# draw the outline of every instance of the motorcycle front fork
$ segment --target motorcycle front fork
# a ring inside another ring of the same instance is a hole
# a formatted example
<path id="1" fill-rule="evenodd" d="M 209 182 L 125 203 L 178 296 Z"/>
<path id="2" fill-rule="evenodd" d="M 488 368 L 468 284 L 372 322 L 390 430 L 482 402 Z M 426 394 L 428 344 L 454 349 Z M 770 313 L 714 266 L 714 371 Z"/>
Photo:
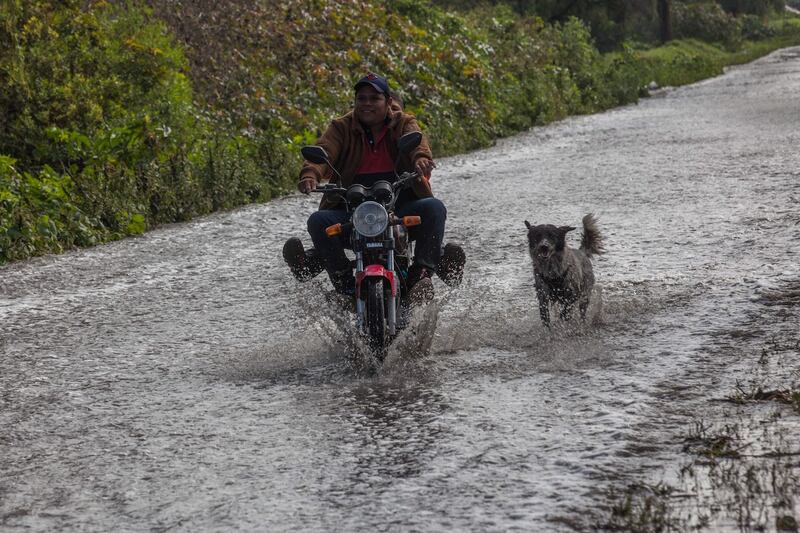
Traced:
<path id="1" fill-rule="evenodd" d="M 397 295 L 393 294 L 389 291 L 386 304 L 387 313 L 386 317 L 389 336 L 395 336 L 397 328 L 397 322 L 396 309 Z M 365 309 L 365 303 L 363 299 L 357 297 L 356 302 L 356 308 L 357 326 L 359 330 L 363 330 L 365 323 L 364 319 Z M 396 276 L 394 254 L 394 250 L 387 251 L 387 270 Z M 363 252 L 356 252 L 356 274 L 364 271 Z M 399 289 L 401 280 L 397 279 L 394 284 Z M 365 294 L 362 290 L 361 294 Z"/>
<path id="2" fill-rule="evenodd" d="M 365 305 L 363 298 L 356 298 L 356 312 L 357 328 L 360 332 L 363 330 L 365 322 L 364 323 Z M 356 252 L 356 273 L 363 272 L 364 268 L 363 259 L 363 252 Z"/>
<path id="3" fill-rule="evenodd" d="M 393 337 L 396 333 L 396 295 L 390 291 L 387 301 L 387 322 L 389 335 Z M 394 250 L 389 250 L 387 254 L 387 270 L 394 276 L 396 276 L 394 256 Z M 399 288 L 399 284 L 400 280 L 395 280 L 395 287 Z"/>

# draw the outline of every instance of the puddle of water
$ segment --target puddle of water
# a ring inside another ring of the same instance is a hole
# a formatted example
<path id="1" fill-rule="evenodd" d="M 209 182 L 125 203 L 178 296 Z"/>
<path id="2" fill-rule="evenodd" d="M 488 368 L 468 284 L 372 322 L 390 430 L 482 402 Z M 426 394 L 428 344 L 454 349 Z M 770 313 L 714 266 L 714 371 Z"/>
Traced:
<path id="1" fill-rule="evenodd" d="M 750 422 L 765 419 L 756 406 L 719 401 L 742 387 L 772 390 L 797 386 L 798 266 L 797 93 L 800 71 L 794 50 L 732 71 L 720 77 L 601 115 L 574 118 L 499 142 L 491 149 L 440 161 L 433 185 L 448 207 L 447 239 L 463 244 L 468 256 L 466 283 L 452 292 L 437 281 L 437 305 L 428 308 L 392 346 L 383 372 L 373 376 L 354 371 L 342 347 L 344 326 L 324 304 L 319 285 L 297 286 L 282 263 L 280 249 L 315 208 L 314 199 L 293 196 L 149 233 L 140 238 L 0 268 L 0 424 L 7 429 L 0 438 L 0 524 L 11 529 L 178 529 L 359 530 L 528 530 L 593 529 L 610 520 L 609 491 L 636 485 L 651 500 L 650 517 L 721 528 L 776 524 L 785 515 L 800 516 L 795 502 L 777 496 L 796 493 L 797 463 L 764 458 L 700 465 L 698 447 L 683 450 L 697 420 L 707 429 L 693 435 L 700 446 L 735 425 L 731 444 L 748 443 L 747 451 L 791 444 L 798 414 L 780 405 L 781 420 L 765 427 Z M 523 221 L 576 226 L 588 212 L 596 212 L 609 252 L 595 261 L 598 290 L 588 321 L 544 328 L 539 321 Z"/>

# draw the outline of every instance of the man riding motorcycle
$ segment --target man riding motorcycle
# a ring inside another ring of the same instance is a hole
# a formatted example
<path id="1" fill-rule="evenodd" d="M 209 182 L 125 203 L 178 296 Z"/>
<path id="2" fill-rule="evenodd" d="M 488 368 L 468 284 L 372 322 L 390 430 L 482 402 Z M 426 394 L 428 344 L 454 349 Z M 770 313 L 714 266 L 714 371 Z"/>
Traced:
<path id="1" fill-rule="evenodd" d="M 355 103 L 353 111 L 333 121 L 317 143 L 324 148 L 336 168 L 342 170 L 342 186 L 347 187 L 355 182 L 369 187 L 379 180 L 393 181 L 396 175 L 397 141 L 403 134 L 420 130 L 414 117 L 394 107 L 386 79 L 371 72 L 355 84 Z M 434 197 L 428 180 L 434 165 L 427 141 L 424 137 L 420 145 L 407 155 L 400 155 L 397 172 L 416 170 L 418 177 L 412 188 L 403 192 L 397 202 L 396 211 L 399 216 L 420 215 L 422 224 L 410 230 L 410 237 L 416 241 L 414 262 L 409 271 L 407 282 L 412 302 L 428 301 L 433 297 L 432 273 L 437 272 L 447 283 L 460 281 L 464 258 L 461 248 L 450 244 L 444 250 L 449 259 L 447 269 L 442 269 L 442 244 L 446 215 L 444 204 Z M 299 239 L 290 239 L 284 247 L 284 257 L 297 279 L 307 279 L 315 274 L 315 267 L 324 266 L 336 290 L 346 296 L 354 293 L 354 281 L 351 265 L 344 252 L 349 240 L 348 233 L 333 238 L 325 234 L 326 227 L 347 221 L 347 215 L 340 198 L 324 196 L 319 209 L 308 219 L 308 230 L 314 244 L 314 255 L 305 252 Z M 300 173 L 299 190 L 306 194 L 315 189 L 328 172 L 325 166 L 305 161 Z"/>

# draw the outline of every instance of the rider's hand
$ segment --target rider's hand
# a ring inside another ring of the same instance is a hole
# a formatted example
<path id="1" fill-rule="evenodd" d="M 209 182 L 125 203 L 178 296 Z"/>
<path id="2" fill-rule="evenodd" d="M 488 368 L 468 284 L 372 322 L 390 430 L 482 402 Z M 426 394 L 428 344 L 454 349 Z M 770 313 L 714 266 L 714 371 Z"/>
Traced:
<path id="1" fill-rule="evenodd" d="M 298 189 L 304 194 L 308 194 L 314 190 L 317 186 L 317 182 L 315 178 L 311 177 L 306 177 L 301 180 L 298 185 Z"/>
<path id="2" fill-rule="evenodd" d="M 423 177 L 429 178 L 433 169 L 435 167 L 435 163 L 430 159 L 424 157 L 417 160 L 415 164 L 415 168 L 419 176 L 418 179 L 423 179 Z"/>

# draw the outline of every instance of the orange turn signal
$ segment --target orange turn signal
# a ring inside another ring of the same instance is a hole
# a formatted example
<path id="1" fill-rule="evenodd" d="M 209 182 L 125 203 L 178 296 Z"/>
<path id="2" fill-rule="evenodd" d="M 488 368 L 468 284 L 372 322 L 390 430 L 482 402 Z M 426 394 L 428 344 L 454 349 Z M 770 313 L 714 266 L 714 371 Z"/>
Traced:
<path id="1" fill-rule="evenodd" d="M 342 230 L 342 223 L 338 223 L 327 227 L 325 231 L 327 236 L 330 237 L 336 236 L 341 234 Z"/>
<path id="2" fill-rule="evenodd" d="M 419 216 L 406 216 L 402 218 L 403 224 L 403 225 L 407 227 L 420 225 L 421 223 L 421 217 Z"/>

